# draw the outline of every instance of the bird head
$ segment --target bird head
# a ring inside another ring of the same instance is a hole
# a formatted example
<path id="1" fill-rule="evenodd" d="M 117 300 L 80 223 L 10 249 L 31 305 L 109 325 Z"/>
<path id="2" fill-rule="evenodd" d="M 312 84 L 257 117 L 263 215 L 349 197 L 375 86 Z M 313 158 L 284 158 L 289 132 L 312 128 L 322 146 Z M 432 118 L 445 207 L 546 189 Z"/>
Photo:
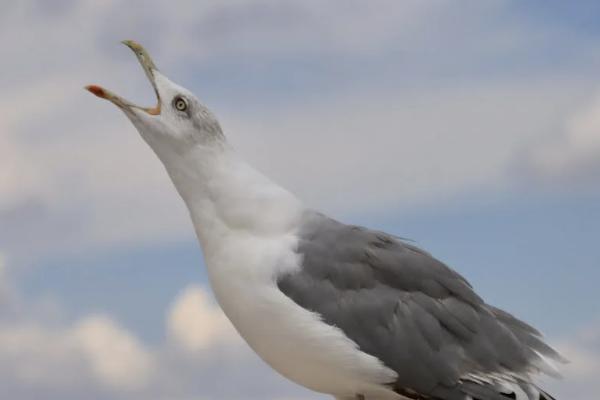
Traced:
<path id="1" fill-rule="evenodd" d="M 147 51 L 139 44 L 131 40 L 127 40 L 122 42 L 134 52 L 153 88 L 157 99 L 157 104 L 153 107 L 143 107 L 136 105 L 104 88 L 97 85 L 90 85 L 85 88 L 95 95 L 111 102 L 121 109 L 131 121 L 144 139 L 161 158 L 169 153 L 179 154 L 197 147 L 210 147 L 215 143 L 222 142 L 223 137 L 221 129 L 217 120 L 211 112 L 189 91 L 171 81 L 158 70 Z"/>

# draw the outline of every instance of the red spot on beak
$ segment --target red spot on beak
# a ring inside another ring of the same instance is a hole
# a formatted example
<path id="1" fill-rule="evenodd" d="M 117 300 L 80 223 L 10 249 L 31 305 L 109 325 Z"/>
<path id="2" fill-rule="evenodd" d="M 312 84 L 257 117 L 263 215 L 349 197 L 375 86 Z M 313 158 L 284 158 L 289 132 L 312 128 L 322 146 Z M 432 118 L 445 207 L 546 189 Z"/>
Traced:
<path id="1" fill-rule="evenodd" d="M 102 87 L 95 85 L 88 85 L 90 86 L 86 86 L 86 89 L 98 97 L 106 99 L 107 97 L 107 95 L 105 91 Z"/>

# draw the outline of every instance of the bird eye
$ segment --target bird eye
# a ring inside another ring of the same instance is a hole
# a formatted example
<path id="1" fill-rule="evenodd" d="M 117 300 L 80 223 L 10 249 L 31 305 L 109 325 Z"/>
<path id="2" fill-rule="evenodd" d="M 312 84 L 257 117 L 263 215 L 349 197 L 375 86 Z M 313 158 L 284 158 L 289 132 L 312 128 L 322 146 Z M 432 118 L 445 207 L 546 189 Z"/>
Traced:
<path id="1" fill-rule="evenodd" d="M 182 112 L 187 110 L 188 106 L 186 100 L 181 97 L 176 97 L 173 102 L 175 109 Z"/>

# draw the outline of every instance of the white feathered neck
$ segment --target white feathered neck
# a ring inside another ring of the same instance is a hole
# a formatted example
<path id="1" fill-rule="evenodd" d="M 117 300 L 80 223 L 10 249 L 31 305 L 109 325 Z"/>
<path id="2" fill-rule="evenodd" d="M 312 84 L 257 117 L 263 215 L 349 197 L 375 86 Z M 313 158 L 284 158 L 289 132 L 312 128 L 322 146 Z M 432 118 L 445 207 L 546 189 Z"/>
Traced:
<path id="1" fill-rule="evenodd" d="M 207 146 L 197 146 L 182 154 L 159 154 L 175 186 L 187 205 L 199 239 L 204 247 L 224 233 L 233 231 L 255 235 L 281 235 L 295 229 L 303 209 L 301 202 L 291 193 L 274 183 L 242 160 L 228 144 L 224 142 Z"/>

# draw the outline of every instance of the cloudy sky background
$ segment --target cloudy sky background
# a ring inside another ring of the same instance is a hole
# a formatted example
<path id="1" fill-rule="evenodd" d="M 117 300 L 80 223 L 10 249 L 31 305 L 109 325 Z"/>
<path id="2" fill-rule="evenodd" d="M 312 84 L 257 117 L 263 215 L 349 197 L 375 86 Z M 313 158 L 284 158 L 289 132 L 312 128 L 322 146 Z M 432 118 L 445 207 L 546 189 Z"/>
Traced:
<path id="1" fill-rule="evenodd" d="M 466 276 L 486 299 L 539 327 L 572 362 L 564 369 L 565 380 L 546 383 L 558 398 L 580 400 L 594 398 L 600 390 L 600 267 L 600 52 L 600 3 L 593 1 L 344 1 L 176 1 L 168 3 L 132 1 L 0 1 L 0 38 L 0 388 L 13 399 L 311 399 L 324 398 L 281 379 L 249 351 L 214 304 L 187 213 L 160 164 L 123 115 L 109 103 L 99 101 L 81 88 L 97 82 L 136 102 L 151 105 L 154 95 L 133 55 L 118 41 L 133 38 L 146 46 L 163 72 L 196 93 L 219 117 L 229 139 L 249 161 L 311 205 L 345 221 L 376 227 L 414 240 Z"/>

